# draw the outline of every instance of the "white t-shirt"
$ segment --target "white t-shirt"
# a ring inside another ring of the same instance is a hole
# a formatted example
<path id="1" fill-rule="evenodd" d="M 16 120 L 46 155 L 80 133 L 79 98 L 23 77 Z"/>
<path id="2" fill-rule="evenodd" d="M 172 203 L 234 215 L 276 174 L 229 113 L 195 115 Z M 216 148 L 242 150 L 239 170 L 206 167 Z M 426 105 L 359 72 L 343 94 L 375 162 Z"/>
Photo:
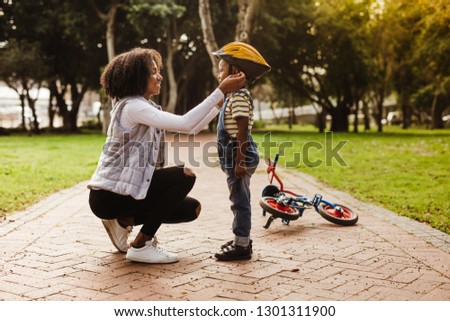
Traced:
<path id="1" fill-rule="evenodd" d="M 143 98 L 139 97 L 129 99 L 122 112 L 120 122 L 123 127 L 130 128 L 138 124 L 144 124 L 148 126 L 170 131 L 191 134 L 196 134 L 202 130 L 218 113 L 219 109 L 214 107 L 225 97 L 221 90 L 217 88 L 214 92 L 209 95 L 205 100 L 185 114 L 183 115 L 177 115 L 157 109 L 157 108 Z"/>

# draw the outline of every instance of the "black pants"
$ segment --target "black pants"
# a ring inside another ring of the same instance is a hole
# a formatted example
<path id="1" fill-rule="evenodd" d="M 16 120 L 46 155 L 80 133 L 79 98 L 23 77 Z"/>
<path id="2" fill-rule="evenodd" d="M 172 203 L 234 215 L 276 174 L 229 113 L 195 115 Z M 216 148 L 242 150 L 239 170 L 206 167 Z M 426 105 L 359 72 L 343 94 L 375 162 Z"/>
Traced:
<path id="1" fill-rule="evenodd" d="M 191 190 L 195 182 L 195 177 L 186 175 L 184 171 L 183 167 L 170 167 L 161 169 L 155 171 L 145 199 L 141 200 L 137 200 L 129 196 L 120 195 L 106 190 L 90 190 L 89 202 L 91 209 L 96 216 L 102 219 L 117 219 L 133 217 L 135 226 L 143 224 L 141 232 L 153 238 L 162 223 L 177 223 L 193 221 L 197 218 L 196 210 L 200 203 L 196 200 L 186 196 Z"/>

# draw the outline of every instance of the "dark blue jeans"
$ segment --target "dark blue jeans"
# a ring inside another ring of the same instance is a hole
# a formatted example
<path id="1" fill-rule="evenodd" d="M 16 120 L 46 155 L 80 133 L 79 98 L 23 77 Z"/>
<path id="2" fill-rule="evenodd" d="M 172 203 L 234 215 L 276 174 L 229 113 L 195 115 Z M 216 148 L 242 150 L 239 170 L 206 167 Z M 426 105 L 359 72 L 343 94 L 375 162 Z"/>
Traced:
<path id="1" fill-rule="evenodd" d="M 234 216 L 232 227 L 235 237 L 234 241 L 236 245 L 247 246 L 250 240 L 251 220 L 251 204 L 250 181 L 252 174 L 254 173 L 259 162 L 259 155 L 257 151 L 256 145 L 250 137 L 247 150 L 246 161 L 247 173 L 243 178 L 237 179 L 235 175 L 237 144 L 229 142 L 227 145 L 219 145 L 219 157 L 221 161 L 221 167 L 227 177 L 227 183 L 229 191 L 229 197 L 231 204 L 230 208 Z M 224 141 L 225 140 L 219 139 L 219 144 Z"/>

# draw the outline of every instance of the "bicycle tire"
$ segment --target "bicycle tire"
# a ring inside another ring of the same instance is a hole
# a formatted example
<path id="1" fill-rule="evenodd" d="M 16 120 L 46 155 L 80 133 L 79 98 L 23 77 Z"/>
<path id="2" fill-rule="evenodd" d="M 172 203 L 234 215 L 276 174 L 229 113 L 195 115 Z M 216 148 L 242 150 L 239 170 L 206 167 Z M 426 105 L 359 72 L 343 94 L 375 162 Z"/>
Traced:
<path id="1" fill-rule="evenodd" d="M 275 185 L 270 184 L 265 187 L 262 192 L 262 197 L 269 196 L 276 196 L 279 192 L 280 194 L 280 189 Z"/>
<path id="2" fill-rule="evenodd" d="M 277 198 L 275 197 L 267 196 L 260 199 L 260 205 L 266 212 L 270 213 L 274 217 L 283 219 L 291 221 L 292 220 L 296 220 L 302 215 L 298 208 L 293 207 L 280 204 L 276 203 Z"/>
<path id="3" fill-rule="evenodd" d="M 358 214 L 349 208 L 345 206 L 338 204 L 334 204 L 341 207 L 343 211 L 343 213 L 336 211 L 333 207 L 329 205 L 324 203 L 320 203 L 317 208 L 317 212 L 326 220 L 335 224 L 343 226 L 351 226 L 357 223 L 358 219 Z"/>

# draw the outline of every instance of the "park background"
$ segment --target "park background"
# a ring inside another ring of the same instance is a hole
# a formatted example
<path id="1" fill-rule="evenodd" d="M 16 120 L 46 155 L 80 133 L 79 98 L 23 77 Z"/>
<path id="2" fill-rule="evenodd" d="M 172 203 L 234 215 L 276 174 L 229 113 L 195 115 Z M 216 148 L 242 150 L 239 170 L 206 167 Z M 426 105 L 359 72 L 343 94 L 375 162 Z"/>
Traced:
<path id="1" fill-rule="evenodd" d="M 85 0 L 81 1 L 51 0 L 47 1 L 5 0 L 0 5 L 0 79 L 2 86 L 0 97 L 0 206 L 0 215 L 6 220 L 9 214 L 26 207 L 47 195 L 89 178 L 95 168 L 107 128 L 110 104 L 99 88 L 100 73 L 109 60 L 119 53 L 138 46 L 156 48 L 164 58 L 163 87 L 157 102 L 170 112 L 182 114 L 198 103 L 216 87 L 217 61 L 209 53 L 235 39 L 255 45 L 273 68 L 251 89 L 256 102 L 255 138 L 260 141 L 268 132 L 276 143 L 293 142 L 293 148 L 284 151 L 284 160 L 288 160 L 308 142 L 316 141 L 325 146 L 325 132 L 332 131 L 335 143 L 347 142 L 340 152 L 347 165 L 311 166 L 303 161 L 297 168 L 340 190 L 430 225 L 446 233 L 450 232 L 449 152 L 450 134 L 450 5 L 444 0 L 422 1 L 343 0 L 315 1 L 305 0 L 255 1 Z M 311 159 L 325 159 L 324 151 L 318 150 Z M 213 126 L 205 130 L 215 131 Z"/>

